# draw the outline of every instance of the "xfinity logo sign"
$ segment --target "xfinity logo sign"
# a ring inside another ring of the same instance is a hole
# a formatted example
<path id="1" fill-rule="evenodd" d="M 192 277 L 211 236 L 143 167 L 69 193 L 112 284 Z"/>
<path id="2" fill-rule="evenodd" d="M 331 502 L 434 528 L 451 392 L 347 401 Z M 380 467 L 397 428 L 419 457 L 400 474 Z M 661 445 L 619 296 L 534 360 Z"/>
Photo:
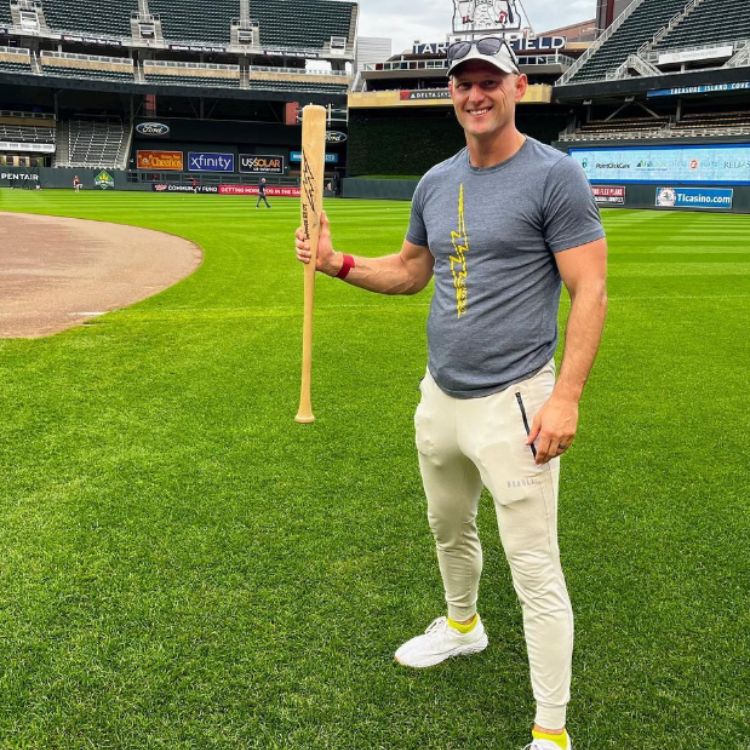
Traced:
<path id="1" fill-rule="evenodd" d="M 332 144 L 339 144 L 344 142 L 347 140 L 347 136 L 345 133 L 338 131 L 326 131 L 326 142 Z"/>
<path id="2" fill-rule="evenodd" d="M 235 172 L 235 155 L 231 153 L 199 152 L 188 152 L 188 170 L 194 172 Z"/>
<path id="3" fill-rule="evenodd" d="M 137 124 L 135 129 L 138 134 L 149 137 L 162 137 L 168 135 L 170 131 L 170 127 L 166 124 L 158 122 L 144 122 Z"/>

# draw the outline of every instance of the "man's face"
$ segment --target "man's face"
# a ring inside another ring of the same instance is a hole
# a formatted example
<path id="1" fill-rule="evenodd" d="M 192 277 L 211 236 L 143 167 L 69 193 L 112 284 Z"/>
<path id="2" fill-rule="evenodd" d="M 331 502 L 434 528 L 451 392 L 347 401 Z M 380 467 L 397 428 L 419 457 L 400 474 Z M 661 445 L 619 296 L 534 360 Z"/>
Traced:
<path id="1" fill-rule="evenodd" d="M 454 107 L 458 121 L 469 136 L 484 137 L 494 135 L 514 122 L 516 104 L 523 96 L 527 87 L 526 75 L 506 74 L 493 66 L 482 61 L 469 61 L 459 67 L 449 83 Z"/>

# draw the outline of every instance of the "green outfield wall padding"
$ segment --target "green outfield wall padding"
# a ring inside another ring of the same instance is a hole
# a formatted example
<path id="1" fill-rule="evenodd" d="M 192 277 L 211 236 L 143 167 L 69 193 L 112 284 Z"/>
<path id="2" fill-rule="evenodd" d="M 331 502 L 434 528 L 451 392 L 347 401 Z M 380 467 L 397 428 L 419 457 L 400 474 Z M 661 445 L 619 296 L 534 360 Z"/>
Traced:
<path id="1" fill-rule="evenodd" d="M 383 112 L 371 110 L 361 113 L 354 111 L 350 112 L 348 155 L 348 174 L 352 177 L 370 174 L 396 175 L 401 174 L 422 174 L 435 164 L 447 158 L 464 146 L 464 136 L 451 111 L 430 112 L 418 111 L 395 111 L 390 109 Z"/>
<path id="2" fill-rule="evenodd" d="M 450 157 L 466 145 L 463 133 L 451 108 L 402 110 L 390 108 L 381 110 L 350 110 L 347 176 L 354 177 L 371 174 L 397 175 L 423 174 L 434 165 Z M 517 124 L 521 131 L 545 143 L 552 143 L 567 124 L 567 110 L 551 106 L 540 108 L 525 108 L 517 111 Z"/>
<path id="3" fill-rule="evenodd" d="M 349 198 L 396 200 L 411 200 L 419 180 L 409 180 L 387 179 L 383 180 L 362 178 L 344 178 L 342 182 L 342 197 Z"/>

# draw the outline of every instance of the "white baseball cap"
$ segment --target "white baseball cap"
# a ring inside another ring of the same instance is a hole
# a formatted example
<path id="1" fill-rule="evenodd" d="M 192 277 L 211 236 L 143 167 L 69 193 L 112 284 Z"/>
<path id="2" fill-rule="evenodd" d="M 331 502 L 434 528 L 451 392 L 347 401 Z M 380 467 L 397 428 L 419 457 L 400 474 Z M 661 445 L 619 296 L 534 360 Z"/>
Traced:
<path id="1" fill-rule="evenodd" d="M 516 56 L 507 40 L 501 37 L 491 36 L 475 40 L 463 40 L 452 43 L 447 49 L 446 55 L 449 65 L 447 76 L 451 76 L 459 65 L 474 60 L 483 61 L 493 66 L 502 72 L 510 74 L 519 74 L 520 70 Z"/>

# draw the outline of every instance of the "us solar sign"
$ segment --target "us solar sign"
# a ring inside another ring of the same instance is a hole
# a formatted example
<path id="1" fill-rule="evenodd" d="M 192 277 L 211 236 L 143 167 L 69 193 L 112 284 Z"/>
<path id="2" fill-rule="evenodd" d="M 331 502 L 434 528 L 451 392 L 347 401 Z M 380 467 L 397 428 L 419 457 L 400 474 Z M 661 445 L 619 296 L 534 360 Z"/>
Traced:
<path id="1" fill-rule="evenodd" d="M 240 154 L 239 159 L 239 171 L 243 173 L 268 174 L 284 174 L 284 157 L 279 155 Z"/>

